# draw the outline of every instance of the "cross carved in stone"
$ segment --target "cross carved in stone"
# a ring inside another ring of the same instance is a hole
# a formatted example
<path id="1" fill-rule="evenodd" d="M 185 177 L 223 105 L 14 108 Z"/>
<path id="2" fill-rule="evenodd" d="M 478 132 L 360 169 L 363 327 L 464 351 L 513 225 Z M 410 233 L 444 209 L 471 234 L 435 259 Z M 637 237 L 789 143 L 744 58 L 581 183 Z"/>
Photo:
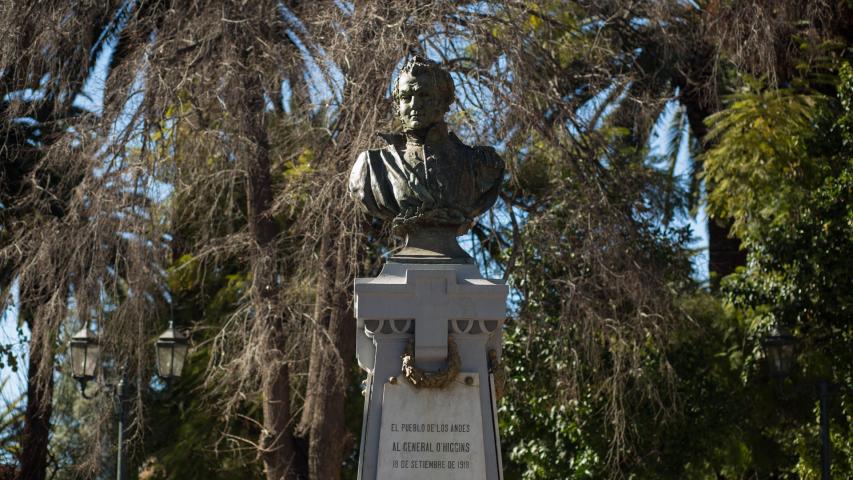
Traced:
<path id="1" fill-rule="evenodd" d="M 408 270 L 405 277 L 379 278 L 366 282 L 358 282 L 355 286 L 357 317 L 361 320 L 385 320 L 414 319 L 415 329 L 415 359 L 419 362 L 433 362 L 447 360 L 448 320 L 503 320 L 506 311 L 505 300 L 508 286 L 481 279 L 464 279 L 458 284 L 454 270 Z"/>

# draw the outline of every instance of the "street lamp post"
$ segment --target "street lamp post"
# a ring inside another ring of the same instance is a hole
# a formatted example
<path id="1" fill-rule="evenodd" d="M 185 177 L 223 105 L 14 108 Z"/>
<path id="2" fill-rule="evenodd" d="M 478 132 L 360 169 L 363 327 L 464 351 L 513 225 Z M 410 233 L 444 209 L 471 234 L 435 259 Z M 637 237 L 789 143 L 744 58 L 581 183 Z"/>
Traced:
<path id="1" fill-rule="evenodd" d="M 89 400 L 106 390 L 112 395 L 116 403 L 116 414 L 118 422 L 117 443 L 117 457 L 116 476 L 117 480 L 125 480 L 126 463 L 124 441 L 126 418 L 126 405 L 132 395 L 133 386 L 128 377 L 125 368 L 121 368 L 120 377 L 115 384 L 103 380 L 99 383 L 100 389 L 93 395 L 87 395 L 86 388 L 89 381 L 97 380 L 97 371 L 100 364 L 100 346 L 97 337 L 84 327 L 72 337 L 70 344 L 72 367 L 72 376 L 79 382 L 82 396 Z M 171 321 L 168 328 L 155 343 L 158 376 L 168 381 L 180 376 L 188 349 L 188 339 L 179 331 L 174 329 Z"/>
<path id="2" fill-rule="evenodd" d="M 820 408 L 820 432 L 822 447 L 821 454 L 822 476 L 822 480 L 830 480 L 831 455 L 829 433 L 828 404 L 829 390 L 830 384 L 825 380 L 820 380 L 817 384 L 818 388 Z"/>
<path id="3" fill-rule="evenodd" d="M 783 327 L 775 326 L 771 333 L 763 338 L 761 343 L 765 354 L 770 375 L 780 382 L 789 376 L 794 362 L 796 339 L 788 330 Z M 817 382 L 820 410 L 821 465 L 821 480 L 830 480 L 831 454 L 831 446 L 829 438 L 828 401 L 830 387 L 830 383 L 822 379 Z"/>
<path id="4" fill-rule="evenodd" d="M 126 374 L 123 370 L 122 375 L 115 388 L 116 412 L 118 421 L 117 442 L 117 480 L 125 480 L 126 462 L 124 444 L 124 435 L 126 419 L 126 402 L 131 398 L 131 385 L 127 378 Z"/>

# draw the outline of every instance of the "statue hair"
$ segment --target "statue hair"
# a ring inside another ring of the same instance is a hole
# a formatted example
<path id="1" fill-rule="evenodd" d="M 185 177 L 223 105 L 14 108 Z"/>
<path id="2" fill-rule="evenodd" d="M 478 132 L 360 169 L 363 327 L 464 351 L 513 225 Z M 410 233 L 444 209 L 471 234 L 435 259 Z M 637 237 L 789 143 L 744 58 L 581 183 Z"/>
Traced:
<path id="1" fill-rule="evenodd" d="M 399 98 L 399 80 L 403 73 L 408 73 L 413 76 L 428 74 L 432 76 L 439 93 L 445 100 L 446 107 L 449 107 L 455 99 L 455 87 L 451 75 L 437 63 L 429 59 L 419 55 L 415 55 L 409 59 L 401 70 L 394 87 L 392 95 L 395 100 Z"/>

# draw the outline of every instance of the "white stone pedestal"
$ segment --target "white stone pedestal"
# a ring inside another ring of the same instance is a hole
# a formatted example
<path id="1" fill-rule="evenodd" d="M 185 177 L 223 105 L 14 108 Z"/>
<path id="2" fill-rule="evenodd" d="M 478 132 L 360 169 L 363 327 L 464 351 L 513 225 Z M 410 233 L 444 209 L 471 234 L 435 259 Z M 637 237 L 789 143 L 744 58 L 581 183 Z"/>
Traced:
<path id="1" fill-rule="evenodd" d="M 387 263 L 379 277 L 355 280 L 355 313 L 357 320 L 357 355 L 359 364 L 367 373 L 359 468 L 359 480 L 420 479 L 455 479 L 500 480 L 502 476 L 499 435 L 497 429 L 493 377 L 490 372 L 489 351 L 493 349 L 498 360 L 501 352 L 501 327 L 505 319 L 508 288 L 502 282 L 483 279 L 473 264 L 421 264 Z M 448 336 L 458 347 L 460 366 L 457 378 L 443 388 L 414 388 L 402 374 L 402 355 L 411 340 L 414 344 L 414 357 L 418 368 L 437 371 L 448 363 Z"/>

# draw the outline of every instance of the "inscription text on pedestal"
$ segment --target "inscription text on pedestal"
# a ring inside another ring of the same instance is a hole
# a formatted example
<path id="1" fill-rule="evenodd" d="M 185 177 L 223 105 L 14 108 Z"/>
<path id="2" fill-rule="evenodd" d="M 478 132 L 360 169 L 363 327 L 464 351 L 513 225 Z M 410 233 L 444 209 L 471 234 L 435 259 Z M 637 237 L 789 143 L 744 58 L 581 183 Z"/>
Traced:
<path id="1" fill-rule="evenodd" d="M 378 477 L 384 480 L 405 479 L 420 480 L 469 479 L 476 480 L 485 479 L 485 462 L 480 401 L 479 375 L 475 373 L 460 373 L 456 380 L 448 387 L 441 389 L 415 389 L 402 375 L 393 383 L 385 383 L 384 389 L 378 464 Z"/>

